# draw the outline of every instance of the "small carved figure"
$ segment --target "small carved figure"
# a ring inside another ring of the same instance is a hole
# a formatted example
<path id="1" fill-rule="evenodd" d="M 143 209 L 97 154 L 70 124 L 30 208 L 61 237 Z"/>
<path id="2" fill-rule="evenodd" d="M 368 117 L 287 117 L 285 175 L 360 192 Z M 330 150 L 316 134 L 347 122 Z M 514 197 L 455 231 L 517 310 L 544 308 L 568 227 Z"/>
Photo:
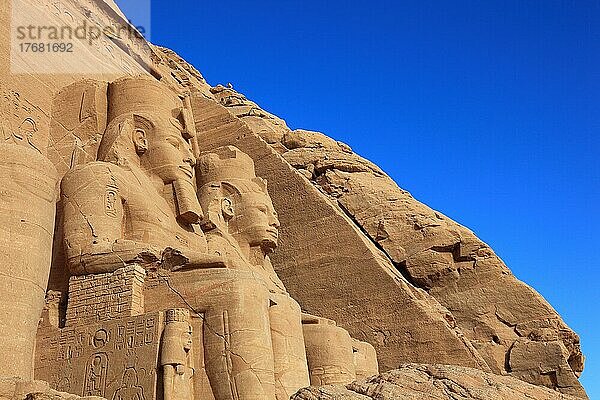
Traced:
<path id="1" fill-rule="evenodd" d="M 138 385 L 138 378 L 136 369 L 134 367 L 130 367 L 125 370 L 123 377 L 121 386 L 115 392 L 111 400 L 146 400 L 144 394 L 142 386 Z"/>
<path id="2" fill-rule="evenodd" d="M 193 400 L 193 395 L 192 382 L 193 368 L 192 359 L 190 355 L 192 347 L 192 328 L 189 321 L 190 314 L 188 310 L 182 309 L 171 309 L 166 311 L 166 320 L 162 338 L 160 361 L 163 373 L 164 400 Z"/>
<path id="3" fill-rule="evenodd" d="M 92 356 L 88 364 L 86 373 L 84 389 L 84 394 L 87 396 L 96 396 L 103 397 L 105 393 L 106 377 L 108 366 L 108 362 L 106 354 L 102 353 L 97 353 Z"/>

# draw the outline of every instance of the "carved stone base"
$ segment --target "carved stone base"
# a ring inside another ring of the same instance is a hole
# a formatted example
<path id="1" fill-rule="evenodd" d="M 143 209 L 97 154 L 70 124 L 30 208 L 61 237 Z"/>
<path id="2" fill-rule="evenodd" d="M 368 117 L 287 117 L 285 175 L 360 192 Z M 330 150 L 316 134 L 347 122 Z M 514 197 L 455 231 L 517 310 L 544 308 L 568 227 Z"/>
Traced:
<path id="1" fill-rule="evenodd" d="M 38 380 L 30 381 L 25 381 L 18 378 L 10 377 L 0 377 L 0 400 L 79 400 L 83 399 L 88 400 L 104 400 L 103 398 L 91 396 L 89 397 L 81 397 L 70 393 L 60 392 L 50 388 L 50 386 L 47 382 Z"/>

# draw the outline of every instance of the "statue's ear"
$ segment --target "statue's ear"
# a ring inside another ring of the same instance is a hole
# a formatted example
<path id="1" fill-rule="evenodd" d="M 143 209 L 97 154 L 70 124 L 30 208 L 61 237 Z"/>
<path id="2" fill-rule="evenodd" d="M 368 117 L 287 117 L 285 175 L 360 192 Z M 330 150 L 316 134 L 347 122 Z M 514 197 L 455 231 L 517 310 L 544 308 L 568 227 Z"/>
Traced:
<path id="1" fill-rule="evenodd" d="M 202 229 L 206 232 L 218 228 L 226 231 L 227 229 L 226 222 L 231 218 L 227 215 L 233 215 L 233 209 L 232 204 L 229 199 L 225 200 L 220 183 L 211 183 L 198 190 L 198 197 L 203 209 L 205 218 L 201 222 Z"/>
<path id="2" fill-rule="evenodd" d="M 135 147 L 136 153 L 140 155 L 144 154 L 148 149 L 147 133 L 143 126 L 137 127 L 133 120 L 127 119 L 124 124 L 122 129 L 128 129 L 130 136 Z"/>
<path id="3" fill-rule="evenodd" d="M 144 154 L 148 149 L 148 142 L 147 138 L 149 130 L 154 129 L 153 124 L 148 119 L 141 115 L 133 114 L 131 118 L 127 118 L 122 127 L 122 134 L 128 134 L 134 144 L 136 153 L 140 155 Z M 124 133 L 123 130 L 127 130 Z"/>
<path id="4" fill-rule="evenodd" d="M 227 197 L 221 199 L 221 211 L 226 221 L 230 219 L 234 216 L 234 212 L 233 203 L 231 199 Z"/>
<path id="5" fill-rule="evenodd" d="M 144 154 L 148 149 L 148 143 L 145 130 L 140 128 L 137 128 L 133 130 L 132 138 L 135 148 L 137 154 L 140 155 Z"/>

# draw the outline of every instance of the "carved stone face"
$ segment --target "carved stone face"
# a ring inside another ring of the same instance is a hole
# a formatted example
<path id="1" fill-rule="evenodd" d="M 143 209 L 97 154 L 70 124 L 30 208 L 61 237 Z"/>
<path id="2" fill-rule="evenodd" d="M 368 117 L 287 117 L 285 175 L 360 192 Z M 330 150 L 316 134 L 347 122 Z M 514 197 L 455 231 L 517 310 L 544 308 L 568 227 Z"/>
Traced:
<path id="1" fill-rule="evenodd" d="M 191 180 L 193 175 L 194 167 L 196 161 L 193 155 L 190 143 L 182 135 L 182 130 L 180 125 L 173 119 L 160 120 L 153 129 L 144 129 L 136 128 L 133 139 L 143 167 L 148 173 L 158 175 L 166 184 L 177 180 Z"/>
<path id="2" fill-rule="evenodd" d="M 280 224 L 269 195 L 264 193 L 253 192 L 243 194 L 236 199 L 234 206 L 234 214 L 229 224 L 231 233 L 242 238 L 252 246 L 260 246 L 266 251 L 271 251 L 276 248 L 278 241 L 278 229 Z"/>

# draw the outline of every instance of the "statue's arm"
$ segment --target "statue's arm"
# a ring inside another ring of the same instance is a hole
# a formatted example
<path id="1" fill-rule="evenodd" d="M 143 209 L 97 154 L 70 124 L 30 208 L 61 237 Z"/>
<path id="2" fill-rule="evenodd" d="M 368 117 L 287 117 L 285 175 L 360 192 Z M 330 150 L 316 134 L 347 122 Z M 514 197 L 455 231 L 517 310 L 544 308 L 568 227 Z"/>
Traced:
<path id="1" fill-rule="evenodd" d="M 120 168 L 108 163 L 96 162 L 77 167 L 66 174 L 61 183 L 61 199 L 63 215 L 63 235 L 68 267 L 72 275 L 94 274 L 112 272 L 128 264 L 135 262 L 161 262 L 162 267 L 174 270 L 185 269 L 220 268 L 228 266 L 223 257 L 198 252 L 161 247 L 127 239 L 124 235 L 126 219 L 125 204 L 128 197 L 128 188 Z"/>
<path id="2" fill-rule="evenodd" d="M 231 266 L 227 259 L 221 255 L 211 254 L 185 250 L 181 251 L 177 249 L 167 248 L 163 251 L 162 258 L 162 267 L 174 271 L 179 271 L 196 269 L 219 268 L 226 268 Z"/>
<path id="3" fill-rule="evenodd" d="M 134 261 L 145 261 L 160 260 L 162 250 L 150 245 L 125 239 L 123 235 L 123 227 L 125 222 L 124 203 L 125 188 L 119 178 L 119 172 L 115 167 L 105 163 L 91 163 L 68 172 L 61 183 L 61 199 L 63 215 L 64 245 L 70 272 L 75 275 L 112 272 Z"/>
<path id="4" fill-rule="evenodd" d="M 163 391 L 164 389 L 163 398 L 165 400 L 175 400 L 174 398 L 173 387 L 175 372 L 174 366 L 170 364 L 165 364 L 167 365 L 163 365 Z"/>

